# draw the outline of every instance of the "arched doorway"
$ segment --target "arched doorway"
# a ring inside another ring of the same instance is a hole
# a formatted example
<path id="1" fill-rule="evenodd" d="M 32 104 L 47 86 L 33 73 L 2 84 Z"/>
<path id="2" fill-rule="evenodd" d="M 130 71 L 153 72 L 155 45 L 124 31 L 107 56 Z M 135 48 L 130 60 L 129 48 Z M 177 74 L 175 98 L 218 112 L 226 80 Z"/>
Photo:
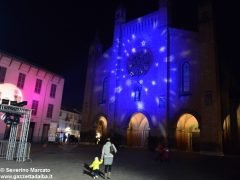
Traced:
<path id="1" fill-rule="evenodd" d="M 96 138 L 99 136 L 100 139 L 102 139 L 106 137 L 107 133 L 107 120 L 104 116 L 100 116 L 97 123 L 96 132 Z"/>
<path id="2" fill-rule="evenodd" d="M 197 151 L 199 150 L 200 140 L 200 131 L 198 122 L 196 118 L 191 114 L 186 113 L 182 115 L 181 115 L 178 121 L 176 131 L 176 143 L 177 149 L 179 149 L 189 151 Z"/>
<path id="3" fill-rule="evenodd" d="M 233 114 L 228 114 L 225 118 L 223 122 L 223 135 L 224 151 L 227 153 L 231 153 L 234 151 L 235 147 L 239 146 L 240 132 L 240 105 L 238 105 L 236 109 L 236 121 L 234 115 L 235 112 L 231 113 Z M 239 141 L 236 141 L 237 140 Z"/>
<path id="4" fill-rule="evenodd" d="M 127 131 L 127 145 L 129 146 L 138 147 L 142 147 L 146 146 L 148 142 L 149 130 L 149 125 L 147 117 L 144 114 L 140 113 L 136 113 L 134 114 L 133 114 L 130 120 Z"/>

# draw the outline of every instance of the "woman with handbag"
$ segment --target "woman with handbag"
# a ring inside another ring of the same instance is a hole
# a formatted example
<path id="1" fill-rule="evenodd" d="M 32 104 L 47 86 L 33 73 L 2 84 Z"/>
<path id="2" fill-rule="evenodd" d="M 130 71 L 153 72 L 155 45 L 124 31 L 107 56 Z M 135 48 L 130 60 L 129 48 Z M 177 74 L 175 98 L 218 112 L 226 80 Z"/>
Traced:
<path id="1" fill-rule="evenodd" d="M 114 144 L 112 142 L 111 144 L 110 138 L 107 138 L 107 142 L 104 145 L 102 149 L 102 153 L 101 158 L 102 159 L 104 160 L 105 172 L 105 180 L 106 178 L 110 179 L 111 177 L 111 172 L 112 166 L 114 155 L 117 151 L 117 150 Z"/>

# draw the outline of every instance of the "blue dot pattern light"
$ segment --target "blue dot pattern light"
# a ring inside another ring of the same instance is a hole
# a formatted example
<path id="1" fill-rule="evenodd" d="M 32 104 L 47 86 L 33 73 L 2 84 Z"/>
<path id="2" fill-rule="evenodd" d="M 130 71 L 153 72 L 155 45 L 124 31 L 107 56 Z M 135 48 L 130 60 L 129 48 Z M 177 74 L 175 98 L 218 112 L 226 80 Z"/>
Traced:
<path id="1" fill-rule="evenodd" d="M 100 113 L 108 114 L 109 121 L 115 121 L 120 127 L 128 124 L 130 116 L 135 112 L 143 112 L 148 118 L 150 125 L 158 128 L 163 129 L 166 118 L 167 84 L 169 82 L 170 108 L 175 109 L 182 105 L 175 100 L 178 95 L 180 83 L 179 80 L 180 77 L 179 64 L 185 61 L 191 61 L 192 52 L 188 47 L 194 43 L 183 37 L 186 33 L 180 30 L 172 29 L 167 27 L 167 14 L 166 9 L 162 9 L 151 14 L 123 24 L 119 24 L 115 25 L 115 32 L 112 47 L 107 50 L 99 60 L 98 58 L 96 66 L 97 68 L 95 82 L 96 86 L 94 90 L 97 95 L 101 98 L 101 94 L 103 90 L 103 82 L 104 78 L 108 77 L 107 100 L 106 104 L 99 109 Z M 136 102 L 135 96 L 137 89 L 141 88 L 140 97 Z M 167 77 L 167 71 L 170 71 L 170 77 Z M 165 135 L 167 130 L 160 130 Z M 167 70 L 167 63 L 171 64 Z M 169 33 L 170 39 L 167 38 Z"/>

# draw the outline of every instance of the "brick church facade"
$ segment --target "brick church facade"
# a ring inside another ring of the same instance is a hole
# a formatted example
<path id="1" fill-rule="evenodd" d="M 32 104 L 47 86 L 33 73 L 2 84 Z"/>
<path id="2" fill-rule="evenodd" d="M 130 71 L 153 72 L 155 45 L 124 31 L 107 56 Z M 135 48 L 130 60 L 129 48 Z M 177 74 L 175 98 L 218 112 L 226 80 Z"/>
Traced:
<path id="1" fill-rule="evenodd" d="M 223 152 L 223 122 L 221 116 L 221 105 L 220 86 L 218 73 L 218 64 L 216 55 L 213 19 L 211 7 L 209 4 L 202 5 L 199 9 L 198 16 L 199 22 L 197 31 L 192 31 L 173 27 L 170 22 L 169 9 L 165 1 L 160 1 L 158 10 L 151 13 L 130 21 L 126 21 L 126 14 L 123 8 L 119 8 L 115 14 L 115 21 L 113 41 L 112 46 L 104 52 L 102 52 L 102 46 L 97 38 L 90 48 L 89 60 L 85 90 L 85 97 L 83 107 L 83 115 L 82 130 L 86 137 L 91 135 L 90 139 L 95 137 L 95 133 L 100 133 L 102 137 L 117 135 L 121 140 L 121 144 L 136 147 L 141 147 L 148 146 L 153 139 L 161 139 L 172 148 L 189 151 L 202 151 L 219 153 Z"/>

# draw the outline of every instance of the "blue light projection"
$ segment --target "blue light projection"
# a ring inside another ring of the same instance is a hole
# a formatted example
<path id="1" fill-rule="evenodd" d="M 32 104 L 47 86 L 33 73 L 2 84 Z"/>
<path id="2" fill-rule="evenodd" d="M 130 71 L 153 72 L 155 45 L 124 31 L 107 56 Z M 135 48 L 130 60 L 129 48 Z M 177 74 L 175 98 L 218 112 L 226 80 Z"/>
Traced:
<path id="1" fill-rule="evenodd" d="M 120 38 L 117 38 L 113 45 L 117 50 L 112 53 L 112 57 L 117 57 L 121 56 L 121 59 L 116 59 L 112 58 L 113 61 L 118 63 L 119 65 L 116 69 L 112 69 L 112 71 L 117 72 L 119 79 L 114 81 L 121 87 L 121 91 L 118 93 L 116 101 L 118 114 L 125 114 L 121 117 L 129 117 L 126 115 L 139 111 L 145 111 L 151 118 L 151 113 L 157 120 L 151 123 L 157 124 L 165 119 L 165 112 L 159 109 L 159 104 L 155 100 L 161 94 L 166 94 L 166 83 L 163 78 L 166 78 L 167 72 L 165 59 L 167 55 L 166 46 L 167 48 L 166 27 L 164 26 L 160 27 L 160 25 L 157 14 L 155 14 L 153 23 L 148 29 L 127 33 Z M 151 21 L 146 16 L 141 18 L 137 19 L 135 23 L 131 22 L 123 26 L 127 29 L 131 26 L 138 26 L 142 27 L 146 25 L 147 21 Z M 136 101 L 136 88 L 141 85 L 140 101 Z M 124 123 L 124 121 L 128 121 L 128 119 L 119 119 L 116 117 L 119 124 Z M 123 45 L 121 47 L 117 47 L 118 43 Z"/>
<path id="2" fill-rule="evenodd" d="M 193 54 L 189 48 L 193 44 L 184 38 L 180 38 L 183 32 L 173 29 L 167 27 L 167 13 L 158 11 L 151 14 L 121 25 L 115 25 L 115 33 L 112 47 L 98 60 L 96 66 L 97 68 L 95 84 L 97 84 L 95 92 L 100 96 L 102 85 L 103 79 L 108 76 L 108 98 L 105 109 L 102 105 L 100 111 L 106 111 L 110 120 L 114 120 L 120 126 L 127 123 L 131 114 L 140 111 L 148 115 L 150 124 L 160 129 L 162 134 L 166 135 L 166 130 L 164 129 L 166 118 L 167 83 L 170 83 L 170 108 L 176 109 L 176 107 L 180 106 L 180 103 L 175 100 L 178 96 L 180 82 L 179 81 L 180 73 L 179 68 L 181 63 L 187 59 L 190 61 L 190 56 Z M 114 111 L 109 111 L 109 106 L 114 104 Z M 168 43 L 167 33 L 169 33 L 170 40 Z M 136 93 L 140 94 L 136 101 Z M 167 77 L 167 71 L 169 71 L 170 77 Z M 167 62 L 171 66 L 167 69 Z M 140 88 L 139 92 L 135 90 Z"/>

